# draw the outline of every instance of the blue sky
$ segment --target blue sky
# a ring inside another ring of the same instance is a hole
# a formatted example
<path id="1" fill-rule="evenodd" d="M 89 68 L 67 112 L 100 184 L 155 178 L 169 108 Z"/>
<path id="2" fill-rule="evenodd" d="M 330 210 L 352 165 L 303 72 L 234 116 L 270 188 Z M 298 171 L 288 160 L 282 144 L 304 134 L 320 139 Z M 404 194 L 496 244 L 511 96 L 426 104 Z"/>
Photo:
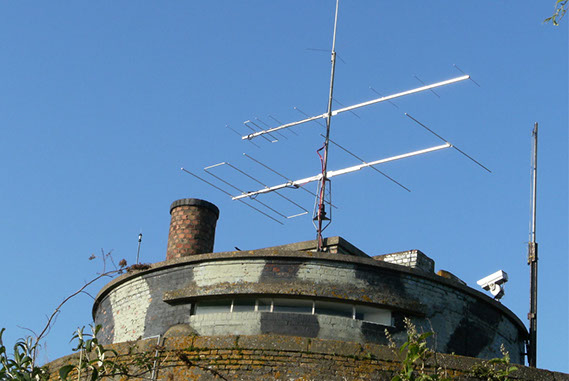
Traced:
<path id="1" fill-rule="evenodd" d="M 181 166 L 195 171 L 225 160 L 251 173 L 270 185 L 281 181 L 241 156 L 247 153 L 294 179 L 317 174 L 321 127 L 315 124 L 296 128 L 277 143 L 258 141 L 259 148 L 238 138 L 226 125 L 245 133 L 242 122 L 257 117 L 269 124 L 268 114 L 286 123 L 303 117 L 293 107 L 318 115 L 326 110 L 330 64 L 328 51 L 332 45 L 333 1 L 89 2 L 0 2 L 1 61 L 0 122 L 0 167 L 3 183 L 0 189 L 0 248 L 3 264 L 0 270 L 0 326 L 6 327 L 8 343 L 28 333 L 20 327 L 39 330 L 57 303 L 101 270 L 99 262 L 87 260 L 91 253 L 113 250 L 114 258 L 134 262 L 139 231 L 144 234 L 141 256 L 144 263 L 164 260 L 171 202 L 181 197 L 206 198 L 221 208 L 215 250 L 252 249 L 315 238 L 310 217 L 301 217 L 279 225 L 180 171 Z M 540 123 L 538 214 L 539 269 L 538 366 L 568 373 L 568 111 L 568 38 L 567 19 L 557 29 L 541 21 L 552 13 L 554 1 L 497 1 L 453 2 L 436 0 L 425 3 L 375 1 L 341 2 L 337 42 L 336 100 L 348 105 L 375 98 L 370 86 L 385 95 L 421 86 L 414 76 L 429 84 L 462 75 L 453 64 L 470 74 L 480 86 L 468 81 L 436 90 L 440 98 L 428 92 L 395 100 L 397 107 L 384 103 L 333 118 L 331 138 L 368 161 L 437 145 L 441 142 L 403 115 L 407 112 L 491 169 L 491 175 L 451 149 L 389 164 L 379 168 L 412 190 L 409 194 L 370 169 L 333 180 L 334 219 L 325 236 L 340 235 L 371 255 L 419 248 L 436 261 L 436 269 L 449 270 L 477 289 L 476 280 L 503 268 L 511 276 L 502 302 L 527 323 L 529 270 L 526 263 L 529 217 L 531 130 L 535 121 Z M 67 304 L 48 338 L 42 361 L 54 359 L 71 351 L 68 340 L 76 326 L 89 325 L 92 299 L 85 295 Z M 356 160 L 332 146 L 328 168 L 336 169 L 358 164 Z M 286 193 L 310 210 L 315 200 L 298 191 Z M 227 174 L 236 185 L 252 189 L 242 178 Z M 102 283 L 89 290 L 95 295 Z M 281 206 L 269 196 L 265 201 Z"/>

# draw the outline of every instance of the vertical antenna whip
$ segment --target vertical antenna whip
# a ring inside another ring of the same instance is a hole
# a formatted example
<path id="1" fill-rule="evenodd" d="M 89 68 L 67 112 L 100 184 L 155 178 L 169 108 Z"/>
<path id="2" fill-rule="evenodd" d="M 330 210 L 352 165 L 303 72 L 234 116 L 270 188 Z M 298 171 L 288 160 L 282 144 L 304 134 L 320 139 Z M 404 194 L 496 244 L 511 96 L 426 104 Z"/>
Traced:
<path id="1" fill-rule="evenodd" d="M 137 251 L 136 264 L 139 264 L 139 257 L 141 245 L 142 237 L 142 233 L 139 233 L 138 238 L 138 247 Z"/>
<path id="2" fill-rule="evenodd" d="M 317 221 L 317 251 L 322 251 L 322 240 L 323 222 L 326 217 L 325 206 L 325 194 L 326 182 L 329 181 L 327 177 L 327 167 L 330 131 L 332 112 L 333 95 L 336 55 L 335 47 L 339 4 L 339 0 L 336 0 L 336 5 L 334 27 L 331 57 L 331 71 L 328 107 L 326 117 L 326 134 L 323 148 L 324 150 L 322 161 L 322 177 L 320 181 L 318 196 L 318 201 L 315 212 L 315 218 Z"/>
<path id="3" fill-rule="evenodd" d="M 537 291 L 538 247 L 536 240 L 536 206 L 537 184 L 537 154 L 538 132 L 538 123 L 536 122 L 532 131 L 533 143 L 532 157 L 531 176 L 532 186 L 531 215 L 530 240 L 528 244 L 528 264 L 530 267 L 530 310 L 528 317 L 530 323 L 529 331 L 528 362 L 530 367 L 536 367 L 537 351 Z"/>

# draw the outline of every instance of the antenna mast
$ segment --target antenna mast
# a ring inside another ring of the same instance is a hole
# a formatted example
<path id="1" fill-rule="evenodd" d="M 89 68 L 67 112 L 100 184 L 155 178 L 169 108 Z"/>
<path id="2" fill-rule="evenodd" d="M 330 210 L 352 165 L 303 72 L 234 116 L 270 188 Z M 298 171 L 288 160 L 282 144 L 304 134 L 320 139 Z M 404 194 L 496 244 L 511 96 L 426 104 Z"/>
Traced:
<path id="1" fill-rule="evenodd" d="M 326 128 L 325 141 L 323 147 L 317 151 L 320 156 L 319 151 L 323 149 L 325 153 L 321 156 L 322 166 L 322 176 L 320 180 L 318 196 L 318 202 L 316 207 L 314 219 L 317 221 L 317 250 L 322 252 L 322 232 L 330 223 L 323 227 L 323 220 L 331 221 L 326 217 L 325 204 L 325 198 L 326 182 L 329 181 L 327 174 L 327 168 L 331 120 L 333 112 L 332 107 L 336 57 L 335 46 L 338 15 L 339 0 L 337 0 L 336 5 L 334 27 L 332 48 L 331 55 L 331 72 L 328 105 L 326 117 Z"/>
<path id="2" fill-rule="evenodd" d="M 330 225 L 332 218 L 332 209 L 337 208 L 331 201 L 331 179 L 336 176 L 358 171 L 365 168 L 373 169 L 409 192 L 408 189 L 375 167 L 381 164 L 449 148 L 453 148 L 489 172 L 489 170 L 470 156 L 447 141 L 428 127 L 409 115 L 407 116 L 444 142 L 444 144 L 372 161 L 364 160 L 330 139 L 331 120 L 333 116 L 346 112 L 354 113 L 354 110 L 398 98 L 430 90 L 470 79 L 469 75 L 465 74 L 461 76 L 430 84 L 424 84 L 420 87 L 384 96 L 359 103 L 347 106 L 341 105 L 340 109 L 333 109 L 335 70 L 337 54 L 335 49 L 339 8 L 339 0 L 336 0 L 331 58 L 331 70 L 328 103 L 326 113 L 310 116 L 297 108 L 296 109 L 307 118 L 284 124 L 272 116 L 268 116 L 280 125 L 272 127 L 258 118 L 254 118 L 260 125 L 250 120 L 244 122 L 244 126 L 248 128 L 251 132 L 240 139 L 251 141 L 256 138 L 262 138 L 271 143 L 279 141 L 273 133 L 286 137 L 280 131 L 296 126 L 305 125 L 311 122 L 316 122 L 326 129 L 325 134 L 321 135 L 324 139 L 324 143 L 317 151 L 321 164 L 321 169 L 318 174 L 300 179 L 293 180 L 248 155 L 244 155 L 266 169 L 285 179 L 286 183 L 270 186 L 232 164 L 224 162 L 205 167 L 204 171 L 218 181 L 240 193 L 235 195 L 215 184 L 183 168 L 185 172 L 228 195 L 234 200 L 241 202 L 277 223 L 282 224 L 278 217 L 288 219 L 308 214 L 307 210 L 299 204 L 280 193 L 279 190 L 292 189 L 301 189 L 315 196 L 314 208 L 312 221 L 317 233 L 317 251 L 323 251 L 323 243 L 322 232 Z M 330 143 L 335 145 L 360 161 L 360 164 L 334 170 L 328 170 L 329 147 Z M 267 194 L 272 192 L 301 210 L 291 214 L 287 212 L 282 213 L 265 203 L 257 199 L 258 195 Z M 228 168 L 240 177 L 244 177 L 259 184 L 263 188 L 253 191 L 247 191 L 222 177 L 219 171 L 223 171 L 222 167 Z M 312 192 L 302 187 L 311 182 L 317 183 L 317 192 Z M 260 209 L 248 203 L 243 199 L 248 199 L 261 205 Z M 320 119 L 325 119 L 327 123 L 321 123 Z M 228 126 L 233 132 L 239 133 Z"/>
<path id="3" fill-rule="evenodd" d="M 530 367 L 536 367 L 537 351 L 537 279 L 538 245 L 536 241 L 536 205 L 537 183 L 537 154 L 538 132 L 538 124 L 536 121 L 532 134 L 533 139 L 532 162 L 531 172 L 532 186 L 531 211 L 531 216 L 530 239 L 528 245 L 528 264 L 530 267 L 530 311 L 528 315 L 529 322 L 529 333 L 528 362 Z"/>

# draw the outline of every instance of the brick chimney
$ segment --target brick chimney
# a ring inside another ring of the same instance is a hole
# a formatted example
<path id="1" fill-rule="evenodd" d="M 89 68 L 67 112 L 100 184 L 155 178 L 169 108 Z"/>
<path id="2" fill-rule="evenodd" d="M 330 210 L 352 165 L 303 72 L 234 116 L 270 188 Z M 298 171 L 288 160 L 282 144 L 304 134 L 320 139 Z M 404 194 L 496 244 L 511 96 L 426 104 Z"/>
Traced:
<path id="1" fill-rule="evenodd" d="M 216 223 L 219 216 L 219 210 L 213 203 L 198 199 L 188 198 L 174 201 L 170 207 L 171 220 L 169 232 L 167 252 L 166 260 L 198 254 L 213 252 Z"/>

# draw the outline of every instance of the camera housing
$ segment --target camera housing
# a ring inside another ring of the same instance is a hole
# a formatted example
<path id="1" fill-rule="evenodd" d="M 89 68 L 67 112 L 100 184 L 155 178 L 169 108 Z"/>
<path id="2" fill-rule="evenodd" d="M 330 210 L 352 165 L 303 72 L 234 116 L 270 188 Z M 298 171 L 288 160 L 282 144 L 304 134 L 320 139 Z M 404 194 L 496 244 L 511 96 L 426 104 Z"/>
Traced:
<path id="1" fill-rule="evenodd" d="M 500 300 L 504 295 L 504 284 L 508 281 L 508 277 L 507 273 L 502 270 L 500 270 L 476 282 L 485 290 L 490 291 L 494 297 L 495 300 Z"/>

